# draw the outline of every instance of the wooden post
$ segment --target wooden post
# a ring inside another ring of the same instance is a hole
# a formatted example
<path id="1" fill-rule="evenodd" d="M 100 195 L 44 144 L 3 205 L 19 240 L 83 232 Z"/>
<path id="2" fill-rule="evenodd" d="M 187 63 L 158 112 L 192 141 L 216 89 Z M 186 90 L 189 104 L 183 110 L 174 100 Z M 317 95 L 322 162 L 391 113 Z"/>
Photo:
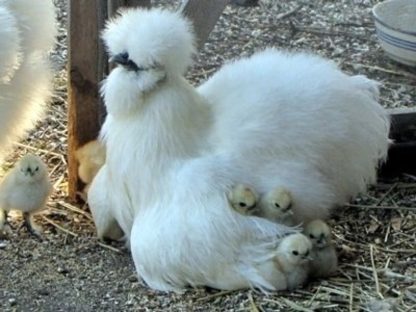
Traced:
<path id="1" fill-rule="evenodd" d="M 183 2 L 182 10 L 187 17 L 193 22 L 194 26 L 195 36 L 196 34 L 198 48 L 202 47 L 206 41 L 210 33 L 214 27 L 218 19 L 222 13 L 225 7 L 229 0 L 189 0 Z"/>
<path id="2" fill-rule="evenodd" d="M 88 141 L 95 139 L 102 123 L 105 112 L 99 94 L 99 84 L 106 72 L 107 66 L 103 45 L 99 39 L 99 33 L 102 28 L 107 17 L 107 8 L 106 3 L 101 0 L 71 0 L 69 4 L 69 48 L 68 107 L 68 175 L 69 182 L 68 189 L 71 200 L 75 200 L 77 191 L 79 187 L 78 183 L 77 166 L 74 153 L 77 148 Z"/>

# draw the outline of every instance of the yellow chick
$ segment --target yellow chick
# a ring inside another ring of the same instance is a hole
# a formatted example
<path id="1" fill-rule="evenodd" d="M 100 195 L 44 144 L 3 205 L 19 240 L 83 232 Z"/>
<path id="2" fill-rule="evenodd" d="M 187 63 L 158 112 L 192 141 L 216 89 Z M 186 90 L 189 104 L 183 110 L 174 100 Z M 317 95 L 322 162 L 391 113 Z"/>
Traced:
<path id="1" fill-rule="evenodd" d="M 318 219 L 310 222 L 306 225 L 304 229 L 304 233 L 311 241 L 313 246 L 312 253 L 312 260 L 310 263 L 310 276 L 316 278 L 325 277 L 329 276 L 336 271 L 338 262 L 336 252 L 331 240 L 331 230 L 329 226 L 322 220 Z"/>
<path id="2" fill-rule="evenodd" d="M 97 140 L 94 140 L 87 143 L 81 147 L 75 152 L 75 156 L 79 164 L 78 171 L 78 176 L 86 185 L 83 191 L 82 195 L 86 200 L 86 195 L 88 192 L 89 186 L 101 167 L 105 164 L 106 153 L 105 148 L 103 144 Z"/>
<path id="3" fill-rule="evenodd" d="M 290 226 L 294 224 L 293 216 L 292 203 L 293 202 L 291 193 L 284 188 L 279 187 L 261 196 L 260 201 L 260 216 L 268 219 L 274 222 L 281 223 L 285 224 Z"/>
<path id="4" fill-rule="evenodd" d="M 228 199 L 232 208 L 241 214 L 246 215 L 256 215 L 260 212 L 257 204 L 259 196 L 255 190 L 249 186 L 242 184 L 236 184 L 231 190 L 228 195 Z"/>
<path id="5" fill-rule="evenodd" d="M 102 143 L 97 140 L 94 140 L 87 143 L 78 149 L 75 153 L 76 158 L 79 163 L 78 172 L 79 177 L 83 182 L 87 184 L 91 183 L 93 179 L 96 175 L 98 171 L 103 165 L 105 162 L 106 154 L 105 149 Z"/>
<path id="6" fill-rule="evenodd" d="M 287 283 L 287 289 L 290 290 L 303 286 L 308 278 L 309 263 L 311 259 L 312 243 L 306 236 L 300 233 L 296 233 L 283 238 L 278 247 L 277 251 L 277 255 L 275 258 L 275 262 L 278 269 L 286 275 Z"/>
<path id="7" fill-rule="evenodd" d="M 32 154 L 27 154 L 7 173 L 0 185 L 0 231 L 3 231 L 6 223 L 7 225 L 7 214 L 11 209 L 22 211 L 24 219 L 24 222 L 22 226 L 26 226 L 27 230 L 33 235 L 40 237 L 40 228 L 33 223 L 33 214 L 44 208 L 48 198 L 52 190 L 52 186 L 50 182 L 46 165 L 39 157 Z"/>

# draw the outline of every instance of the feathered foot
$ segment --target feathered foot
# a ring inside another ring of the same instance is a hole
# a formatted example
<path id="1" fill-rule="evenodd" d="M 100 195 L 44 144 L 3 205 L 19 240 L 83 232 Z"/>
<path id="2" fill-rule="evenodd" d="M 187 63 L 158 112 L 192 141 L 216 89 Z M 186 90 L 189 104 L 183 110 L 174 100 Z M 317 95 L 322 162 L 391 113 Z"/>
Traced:
<path id="1" fill-rule="evenodd" d="M 19 227 L 19 231 L 24 227 L 26 227 L 27 231 L 38 240 L 42 241 L 41 231 L 40 227 L 35 224 L 33 220 L 33 215 L 28 212 L 24 212 L 23 215 L 24 221 L 20 228 Z"/>

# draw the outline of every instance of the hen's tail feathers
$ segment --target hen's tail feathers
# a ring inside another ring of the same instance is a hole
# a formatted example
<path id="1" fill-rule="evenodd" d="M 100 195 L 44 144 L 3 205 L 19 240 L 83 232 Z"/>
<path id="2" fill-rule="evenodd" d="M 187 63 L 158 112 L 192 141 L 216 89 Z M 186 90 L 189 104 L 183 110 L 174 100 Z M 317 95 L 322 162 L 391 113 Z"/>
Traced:
<path id="1" fill-rule="evenodd" d="M 0 43 L 1 47 L 0 56 L 0 160 L 12 141 L 21 139 L 27 130 L 31 129 L 42 115 L 45 105 L 51 97 L 52 89 L 52 72 L 46 54 L 51 50 L 55 42 L 56 33 L 55 16 L 55 9 L 52 0 L 33 1 L 29 0 L 0 0 Z"/>
<path id="2" fill-rule="evenodd" d="M 0 6 L 7 8 L 14 16 L 16 18 L 20 34 L 22 51 L 26 52 L 39 51 L 46 53 L 52 49 L 55 41 L 57 30 L 55 24 L 55 8 L 52 0 L 32 1 L 34 0 L 0 0 Z"/>
<path id="3" fill-rule="evenodd" d="M 8 81 L 12 75 L 14 70 L 18 65 L 19 56 L 20 48 L 20 39 L 19 32 L 16 19 L 10 11 L 6 8 L 0 7 L 0 73 L 0 83 Z"/>
<path id="4" fill-rule="evenodd" d="M 52 72 L 48 61 L 42 56 L 37 53 L 33 53 L 27 56 L 8 84 L 0 84 L 0 144 L 2 152 L 6 147 L 10 147 L 12 141 L 23 137 L 26 132 L 33 127 L 43 114 L 45 106 L 52 94 Z"/>

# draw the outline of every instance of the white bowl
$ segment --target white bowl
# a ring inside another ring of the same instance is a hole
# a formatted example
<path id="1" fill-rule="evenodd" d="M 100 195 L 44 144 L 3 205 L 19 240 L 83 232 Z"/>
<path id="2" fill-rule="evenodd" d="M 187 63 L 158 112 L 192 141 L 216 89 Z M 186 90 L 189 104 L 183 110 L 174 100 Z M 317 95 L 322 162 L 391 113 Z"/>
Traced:
<path id="1" fill-rule="evenodd" d="M 391 58 L 401 63 L 412 66 L 416 66 L 416 0 L 389 0 L 376 4 L 372 10 L 375 22 L 376 30 L 381 46 Z"/>

